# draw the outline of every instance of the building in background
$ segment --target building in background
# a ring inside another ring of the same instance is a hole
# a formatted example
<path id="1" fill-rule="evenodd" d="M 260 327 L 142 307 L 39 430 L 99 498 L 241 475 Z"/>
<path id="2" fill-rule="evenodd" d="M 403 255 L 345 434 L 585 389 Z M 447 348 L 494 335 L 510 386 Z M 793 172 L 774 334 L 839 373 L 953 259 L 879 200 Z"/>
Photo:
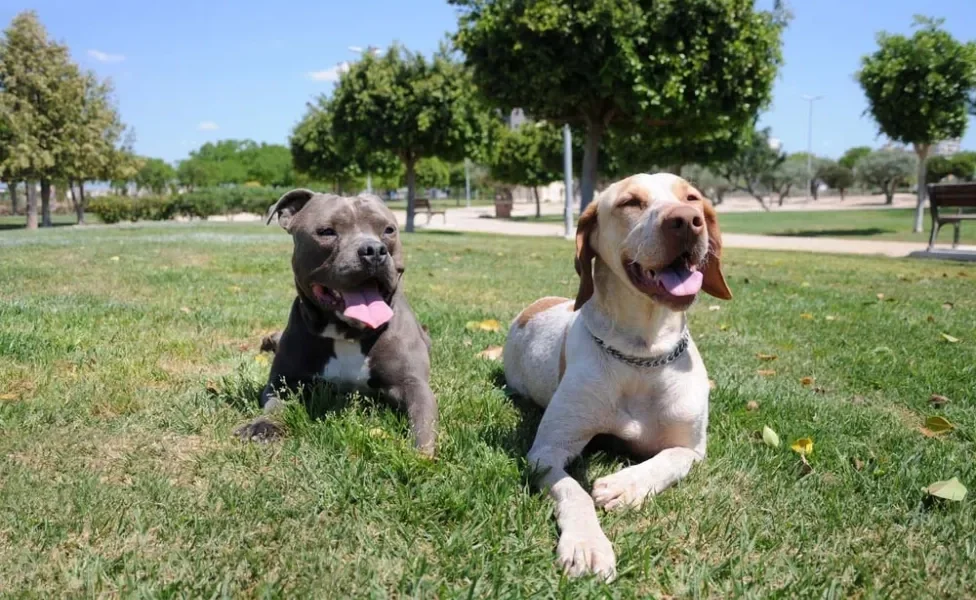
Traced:
<path id="1" fill-rule="evenodd" d="M 931 155 L 935 156 L 950 156 L 958 153 L 961 149 L 961 138 L 957 138 L 953 139 L 949 139 L 941 141 L 934 145 Z"/>

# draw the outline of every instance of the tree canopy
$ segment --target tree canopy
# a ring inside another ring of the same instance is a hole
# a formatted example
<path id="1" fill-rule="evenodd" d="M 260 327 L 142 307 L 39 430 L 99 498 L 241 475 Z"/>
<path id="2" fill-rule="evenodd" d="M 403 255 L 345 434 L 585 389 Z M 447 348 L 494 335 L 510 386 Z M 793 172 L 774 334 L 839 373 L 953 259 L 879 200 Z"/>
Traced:
<path id="1" fill-rule="evenodd" d="M 512 185 L 521 185 L 533 188 L 536 202 L 536 217 L 541 216 L 541 207 L 537 187 L 546 185 L 562 177 L 561 165 L 555 169 L 562 157 L 563 143 L 561 130 L 546 122 L 528 122 L 515 129 L 503 128 L 490 161 L 490 170 L 492 178 L 500 182 Z"/>
<path id="2" fill-rule="evenodd" d="M 886 198 L 886 203 L 891 205 L 897 187 L 907 182 L 910 178 L 917 165 L 917 158 L 908 152 L 897 150 L 881 150 L 870 153 L 859 160 L 856 166 L 857 177 L 869 185 L 880 187 Z"/>
<path id="3" fill-rule="evenodd" d="M 368 54 L 341 75 L 331 102 L 331 128 L 337 151 L 361 164 L 380 152 L 395 156 L 402 162 L 407 180 L 408 198 L 406 231 L 413 231 L 417 163 L 422 158 L 435 157 L 451 162 L 463 160 L 465 156 L 476 154 L 483 145 L 488 113 L 478 99 L 468 70 L 442 48 L 430 59 L 394 44 L 382 56 Z"/>
<path id="4" fill-rule="evenodd" d="M 877 37 L 879 49 L 863 59 L 857 77 L 868 99 L 870 111 L 882 133 L 893 140 L 912 145 L 918 157 L 918 198 L 914 231 L 921 231 L 925 193 L 925 163 L 932 145 L 941 140 L 961 137 L 967 126 L 970 96 L 976 85 L 976 42 L 961 43 L 941 27 L 943 21 L 916 17 L 916 32 L 910 37 L 882 32 Z"/>
<path id="5" fill-rule="evenodd" d="M 849 169 L 854 169 L 856 164 L 859 160 L 873 151 L 872 147 L 866 146 L 858 146 L 847 149 L 837 162 L 839 164 Z"/>
<path id="6" fill-rule="evenodd" d="M 751 123 L 770 99 L 773 81 L 780 62 L 780 33 L 785 22 L 781 12 L 755 11 L 753 0 L 689 0 L 665 3 L 648 0 L 600 0 L 583 4 L 566 0 L 449 0 L 460 8 L 459 29 L 454 38 L 473 70 L 476 83 L 488 99 L 505 111 L 518 106 L 534 118 L 581 128 L 585 131 L 582 177 L 582 207 L 593 198 L 601 141 L 608 130 L 632 131 L 636 128 L 668 128 L 690 139 L 715 131 L 735 131 Z"/>
<path id="7" fill-rule="evenodd" d="M 177 169 L 177 177 L 183 185 L 191 188 L 230 184 L 257 183 L 266 186 L 278 187 L 294 185 L 295 179 L 291 151 L 285 146 L 245 140 L 228 139 L 215 142 L 208 142 L 190 153 L 189 157 L 181 162 Z"/>
<path id="8" fill-rule="evenodd" d="M 763 209 L 768 210 L 763 197 L 763 186 L 776 181 L 769 178 L 786 161 L 787 155 L 778 148 L 774 148 L 771 144 L 771 138 L 769 129 L 756 131 L 745 137 L 739 149 L 731 160 L 718 164 L 716 169 L 719 174 L 731 183 L 734 188 L 748 193 L 758 200 Z"/>

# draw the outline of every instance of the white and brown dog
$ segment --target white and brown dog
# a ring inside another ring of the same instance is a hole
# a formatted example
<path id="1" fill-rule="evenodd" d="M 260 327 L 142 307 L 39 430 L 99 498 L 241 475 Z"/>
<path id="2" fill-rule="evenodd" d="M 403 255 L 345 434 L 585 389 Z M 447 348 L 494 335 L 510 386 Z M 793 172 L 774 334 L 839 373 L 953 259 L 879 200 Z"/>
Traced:
<path id="1" fill-rule="evenodd" d="M 511 325 L 504 352 L 504 368 L 508 386 L 546 409 L 527 459 L 555 501 L 560 537 L 557 548 L 558 562 L 570 575 L 594 573 L 611 580 L 615 575 L 615 554 L 599 523 L 595 508 L 639 507 L 645 499 L 687 476 L 693 464 L 705 458 L 709 387 L 705 366 L 687 330 L 685 313 L 701 290 L 721 299 L 732 298 L 720 266 L 721 240 L 715 211 L 701 193 L 680 177 L 665 173 L 636 175 L 609 186 L 580 216 L 576 238 L 576 267 L 581 279 L 576 300 L 554 297 L 541 298 L 523 310 Z M 564 469 L 597 434 L 610 434 L 625 441 L 635 454 L 652 458 L 595 481 L 590 495 Z"/>

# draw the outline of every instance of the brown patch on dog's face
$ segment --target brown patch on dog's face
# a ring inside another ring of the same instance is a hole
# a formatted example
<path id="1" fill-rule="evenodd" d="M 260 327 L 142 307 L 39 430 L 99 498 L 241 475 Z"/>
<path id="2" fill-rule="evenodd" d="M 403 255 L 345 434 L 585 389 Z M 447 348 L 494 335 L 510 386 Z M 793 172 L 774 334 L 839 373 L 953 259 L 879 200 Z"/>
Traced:
<path id="1" fill-rule="evenodd" d="M 516 322 L 520 328 L 524 328 L 536 315 L 564 302 L 568 302 L 568 299 L 559 297 L 544 297 L 534 302 L 524 309 L 517 317 Z"/>
<path id="2" fill-rule="evenodd" d="M 307 298 L 312 299 L 324 310 L 337 310 L 336 302 L 340 302 L 339 293 L 375 285 L 388 301 L 396 290 L 403 269 L 403 253 L 395 217 L 377 196 L 364 194 L 354 197 L 342 197 L 330 194 L 317 194 L 307 190 L 295 190 L 284 195 L 269 211 L 268 222 L 276 213 L 282 227 L 292 235 L 294 244 L 292 263 L 297 287 Z M 316 294 L 313 287 L 326 292 Z"/>
<path id="3" fill-rule="evenodd" d="M 721 238 L 714 210 L 698 189 L 679 177 L 664 173 L 652 175 L 636 175 L 616 183 L 603 192 L 594 203 L 598 205 L 598 217 L 594 214 L 592 221 L 597 222 L 596 235 L 590 234 L 592 248 L 615 274 L 636 291 L 675 310 L 686 310 L 696 297 L 699 289 L 724 299 L 732 297 L 722 277 L 720 262 Z"/>

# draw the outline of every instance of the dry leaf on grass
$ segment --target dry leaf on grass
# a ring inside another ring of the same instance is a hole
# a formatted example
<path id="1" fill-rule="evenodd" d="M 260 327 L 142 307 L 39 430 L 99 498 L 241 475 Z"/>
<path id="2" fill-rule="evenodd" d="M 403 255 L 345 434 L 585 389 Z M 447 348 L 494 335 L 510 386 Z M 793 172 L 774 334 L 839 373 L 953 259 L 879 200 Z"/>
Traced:
<path id="1" fill-rule="evenodd" d="M 184 314 L 189 314 L 191 313 L 191 309 L 188 307 L 184 306 L 180 308 L 181 312 L 186 313 Z"/>
<path id="2" fill-rule="evenodd" d="M 472 345 L 472 340 L 468 338 L 466 338 L 462 340 L 462 344 L 467 347 L 473 346 Z"/>
<path id="3" fill-rule="evenodd" d="M 490 346 L 477 354 L 478 357 L 490 360 L 496 361 L 501 359 L 503 354 L 503 346 Z"/>
<path id="4" fill-rule="evenodd" d="M 968 491 L 966 487 L 955 477 L 945 481 L 938 481 L 922 489 L 932 496 L 946 500 L 960 502 L 964 499 Z"/>
<path id="5" fill-rule="evenodd" d="M 759 404 L 756 400 L 752 400 L 748 402 L 747 401 L 746 408 L 748 411 L 755 411 L 759 409 Z"/>
<path id="6" fill-rule="evenodd" d="M 113 256 L 109 259 L 114 262 L 118 262 L 120 259 L 120 257 L 118 256 Z"/>
<path id="7" fill-rule="evenodd" d="M 929 416 L 925 422 L 925 428 L 937 435 L 951 431 L 956 427 L 953 424 L 943 417 L 939 416 Z"/>
<path id="8" fill-rule="evenodd" d="M 714 380 L 710 379 L 708 381 L 710 390 L 714 390 L 716 387 L 716 383 Z"/>
<path id="9" fill-rule="evenodd" d="M 879 301 L 884 300 L 885 296 L 885 294 L 883 293 L 877 293 L 876 296 Z"/>
<path id="10" fill-rule="evenodd" d="M 941 407 L 948 403 L 949 399 L 942 395 L 936 394 L 932 394 L 929 400 L 930 405 L 934 407 Z"/>
<path id="11" fill-rule="evenodd" d="M 769 426 L 764 426 L 762 432 L 762 438 L 764 442 L 767 446 L 774 447 L 780 447 L 780 441 L 778 436 L 775 431 L 768 427 Z"/>
<path id="12" fill-rule="evenodd" d="M 950 302 L 946 302 L 942 304 L 942 308 L 945 310 L 950 310 L 954 308 L 954 303 Z"/>
<path id="13" fill-rule="evenodd" d="M 719 327 L 720 331 L 726 331 L 729 327 L 729 325 L 725 323 L 721 323 Z"/>
<path id="14" fill-rule="evenodd" d="M 269 362 L 267 357 L 263 354 L 259 354 L 255 356 L 255 362 L 263 366 L 266 366 Z"/>
<path id="15" fill-rule="evenodd" d="M 12 401 L 18 399 L 18 394 L 11 392 L 0 394 L 0 401 Z"/>
<path id="16" fill-rule="evenodd" d="M 771 354 L 757 353 L 756 357 L 762 361 L 772 361 L 777 359 L 777 355 Z"/>
<path id="17" fill-rule="evenodd" d="M 941 335 L 947 342 L 952 343 L 956 343 L 960 342 L 960 339 L 946 333 L 941 333 Z"/>
<path id="18" fill-rule="evenodd" d="M 807 288 L 805 287 L 810 287 L 810 283 L 806 281 L 805 281 L 801 283 L 801 287 Z"/>
<path id="19" fill-rule="evenodd" d="M 468 331 L 478 331 L 497 332 L 501 331 L 501 324 L 496 319 L 486 319 L 488 320 L 476 321 L 468 321 L 465 326 Z"/>
<path id="20" fill-rule="evenodd" d="M 710 311 L 717 311 L 721 309 L 721 306 L 717 305 L 712 305 L 708 307 L 709 312 Z"/>
<path id="21" fill-rule="evenodd" d="M 862 460 L 856 457 L 852 457 L 851 462 L 853 467 L 856 471 L 860 471 L 863 469 L 864 463 Z"/>
<path id="22" fill-rule="evenodd" d="M 802 313 L 801 312 L 800 317 L 807 320 L 811 320 L 814 318 L 813 314 L 809 313 Z"/>
<path id="23" fill-rule="evenodd" d="M 806 456 L 812 454 L 813 448 L 813 440 L 810 438 L 800 438 L 791 444 L 791 449 L 802 456 Z"/>
<path id="24" fill-rule="evenodd" d="M 814 378 L 809 376 L 804 376 L 806 377 L 803 377 L 799 380 L 801 384 L 805 386 L 809 386 L 813 384 L 815 380 Z"/>
<path id="25" fill-rule="evenodd" d="M 776 371 L 771 369 L 761 369 L 756 371 L 757 375 L 764 377 L 774 376 L 776 373 Z"/>

